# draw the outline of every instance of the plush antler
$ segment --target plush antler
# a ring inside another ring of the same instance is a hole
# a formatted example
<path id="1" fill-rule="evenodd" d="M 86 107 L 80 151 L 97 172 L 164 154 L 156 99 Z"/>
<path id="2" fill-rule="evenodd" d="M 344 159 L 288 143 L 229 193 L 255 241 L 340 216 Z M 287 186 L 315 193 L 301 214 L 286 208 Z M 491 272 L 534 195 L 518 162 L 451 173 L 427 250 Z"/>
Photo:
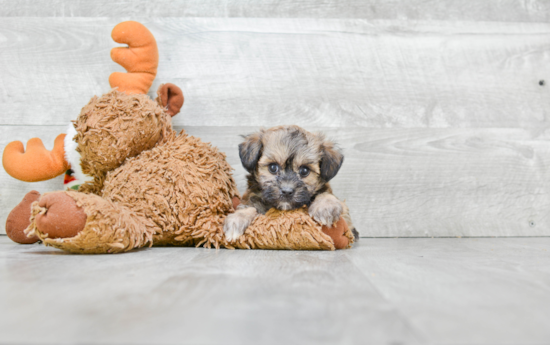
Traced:
<path id="1" fill-rule="evenodd" d="M 126 69 L 128 73 L 115 72 L 110 75 L 109 81 L 112 88 L 116 87 L 120 90 L 128 94 L 146 94 L 151 86 L 156 75 L 158 64 L 158 51 L 155 38 L 145 26 L 135 21 L 127 21 L 116 25 L 112 32 L 111 36 L 115 42 L 120 43 L 128 44 L 128 47 L 118 47 L 111 50 L 111 59 L 116 62 Z"/>
<path id="2" fill-rule="evenodd" d="M 3 154 L 2 161 L 4 168 L 8 174 L 17 179 L 27 182 L 36 182 L 51 179 L 64 173 L 70 167 L 65 159 L 64 144 L 65 134 L 59 134 L 54 142 L 54 147 L 52 151 L 47 150 L 39 138 L 32 138 L 27 143 L 27 152 L 25 150 L 22 142 L 18 141 L 10 142 L 5 148 Z"/>

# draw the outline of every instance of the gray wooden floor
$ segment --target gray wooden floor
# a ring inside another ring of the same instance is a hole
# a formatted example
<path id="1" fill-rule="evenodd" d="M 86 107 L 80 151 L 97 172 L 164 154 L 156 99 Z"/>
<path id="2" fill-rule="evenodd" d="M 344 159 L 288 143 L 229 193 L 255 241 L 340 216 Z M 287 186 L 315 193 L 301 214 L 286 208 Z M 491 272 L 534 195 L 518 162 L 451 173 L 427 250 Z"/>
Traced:
<path id="1" fill-rule="evenodd" d="M 332 252 L 249 251 L 213 250 L 189 248 L 152 248 L 121 255 L 76 256 L 38 245 L 24 246 L 15 244 L 0 235 L 0 344 L 7 344 L 317 344 L 549 344 L 550 337 L 550 238 L 516 238 L 362 239 L 359 245 L 351 250 Z"/>

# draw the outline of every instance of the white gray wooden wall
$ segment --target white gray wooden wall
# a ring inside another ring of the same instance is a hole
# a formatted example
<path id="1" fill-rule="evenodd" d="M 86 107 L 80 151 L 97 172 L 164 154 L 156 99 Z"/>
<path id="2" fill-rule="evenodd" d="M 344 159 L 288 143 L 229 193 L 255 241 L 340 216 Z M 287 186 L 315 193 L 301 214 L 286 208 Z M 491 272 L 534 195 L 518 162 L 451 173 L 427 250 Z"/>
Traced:
<path id="1" fill-rule="evenodd" d="M 550 215 L 550 1 L 511 0 L 316 0 L 118 1 L 0 0 L 0 151 L 9 141 L 42 137 L 48 148 L 91 97 L 109 91 L 107 79 L 111 72 L 124 70 L 109 59 L 109 50 L 116 45 L 110 38 L 110 31 L 118 22 L 130 19 L 143 22 L 155 34 L 160 50 L 159 72 L 150 94 L 162 83 L 171 82 L 181 86 L 187 99 L 182 113 L 174 119 L 174 125 L 215 144 L 228 155 L 241 191 L 246 187 L 236 148 L 242 135 L 263 127 L 293 123 L 312 130 L 321 130 L 340 143 L 346 154 L 346 162 L 333 183 L 336 195 L 347 200 L 361 236 L 549 236 Z M 5 217 L 29 189 L 45 192 L 62 188 L 62 179 L 32 184 L 17 181 L 1 170 L 0 175 L 0 233 L 4 233 Z"/>

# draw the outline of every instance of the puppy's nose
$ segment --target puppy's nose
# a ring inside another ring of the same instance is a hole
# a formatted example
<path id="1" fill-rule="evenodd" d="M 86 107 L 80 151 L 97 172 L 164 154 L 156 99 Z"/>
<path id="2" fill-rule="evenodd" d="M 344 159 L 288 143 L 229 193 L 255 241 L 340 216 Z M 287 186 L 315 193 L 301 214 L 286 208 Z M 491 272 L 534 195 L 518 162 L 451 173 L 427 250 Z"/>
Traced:
<path id="1" fill-rule="evenodd" d="M 283 196 L 288 197 L 292 196 L 294 192 L 294 189 L 290 187 L 282 187 L 281 190 L 281 194 L 282 192 Z"/>

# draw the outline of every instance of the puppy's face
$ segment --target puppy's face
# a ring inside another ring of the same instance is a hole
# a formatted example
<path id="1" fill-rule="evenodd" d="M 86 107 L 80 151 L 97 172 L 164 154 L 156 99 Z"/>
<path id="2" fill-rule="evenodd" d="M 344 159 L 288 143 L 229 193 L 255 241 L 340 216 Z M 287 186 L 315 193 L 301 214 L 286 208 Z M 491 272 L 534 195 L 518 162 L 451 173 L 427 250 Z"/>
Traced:
<path id="1" fill-rule="evenodd" d="M 281 126 L 249 135 L 239 147 L 239 151 L 242 163 L 249 173 L 249 192 L 260 198 L 266 206 L 286 210 L 298 208 L 310 204 L 314 195 L 323 189 L 326 183 L 335 176 L 343 162 L 343 155 L 334 146 L 332 142 L 326 140 L 322 134 L 312 134 L 297 126 Z"/>

